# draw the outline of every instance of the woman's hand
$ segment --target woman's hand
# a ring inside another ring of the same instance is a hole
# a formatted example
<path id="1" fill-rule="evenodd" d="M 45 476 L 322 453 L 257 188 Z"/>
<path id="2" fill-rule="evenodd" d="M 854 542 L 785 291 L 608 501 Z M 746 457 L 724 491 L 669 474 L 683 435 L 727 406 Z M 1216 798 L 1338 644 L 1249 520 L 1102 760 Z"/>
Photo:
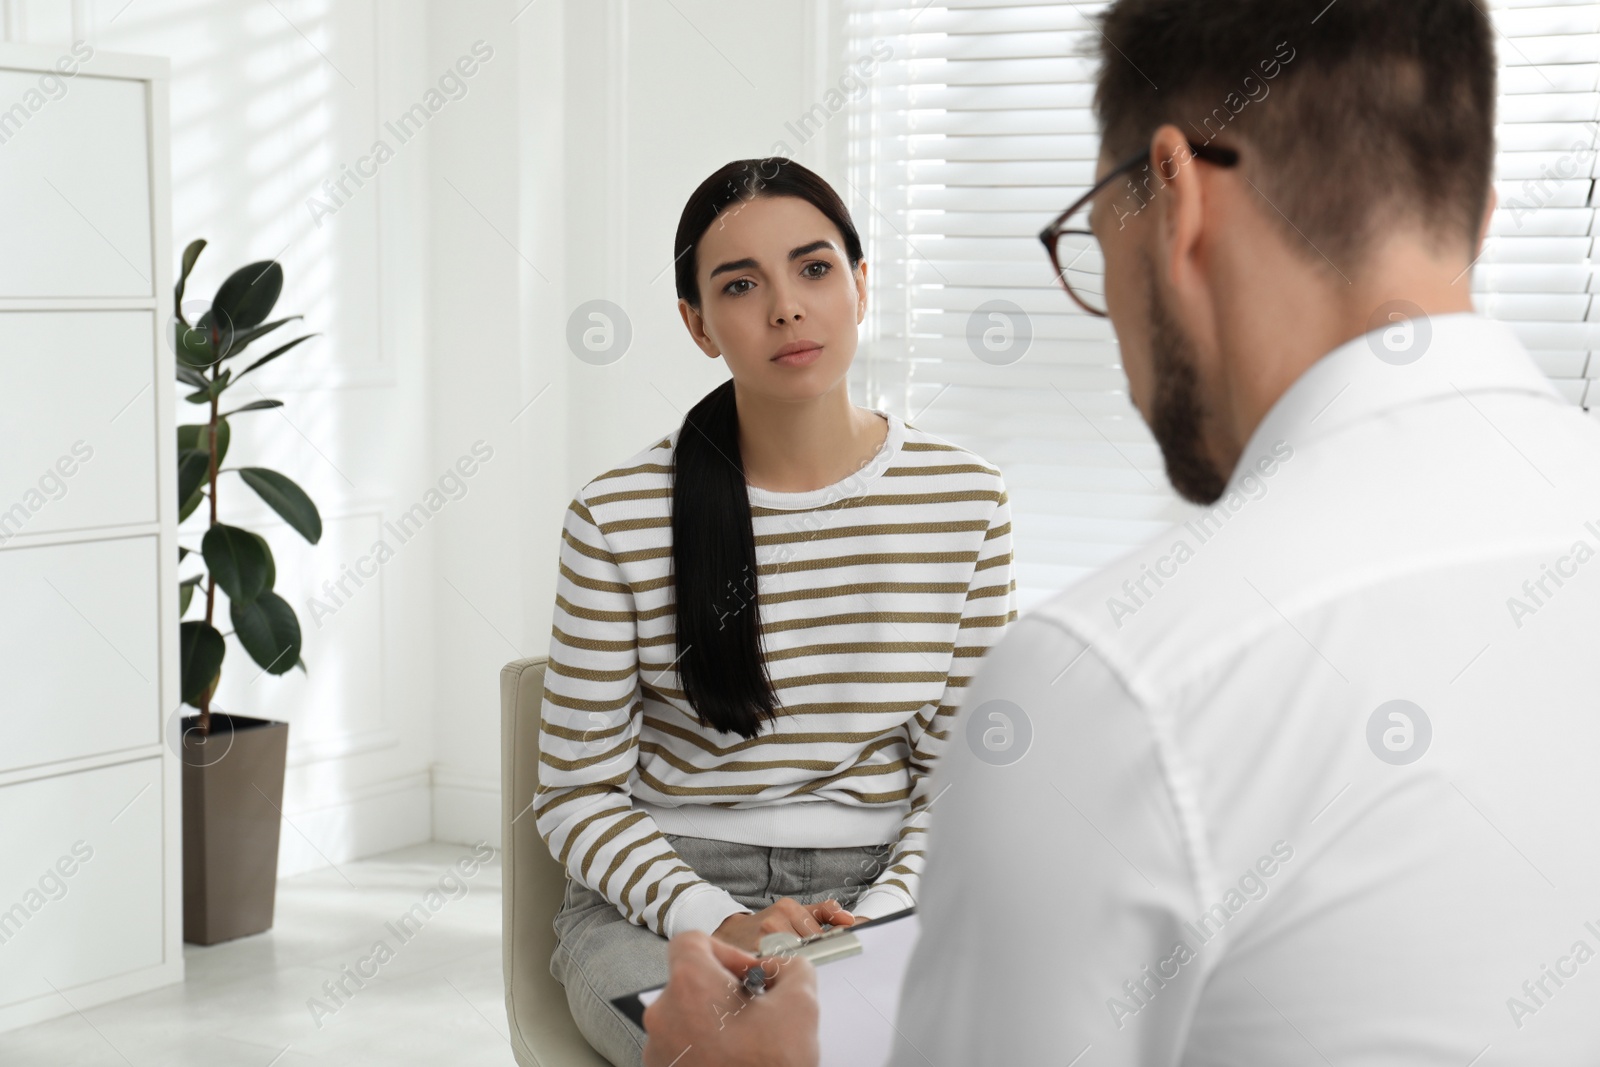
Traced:
<path id="1" fill-rule="evenodd" d="M 791 933 L 804 939 L 821 932 L 821 923 L 827 923 L 833 926 L 849 926 L 855 923 L 855 918 L 832 898 L 815 904 L 802 904 L 790 897 L 783 897 L 768 907 L 752 913 L 737 913 L 725 919 L 712 936 L 751 953 L 757 952 L 761 938 L 766 934 L 776 932 Z"/>

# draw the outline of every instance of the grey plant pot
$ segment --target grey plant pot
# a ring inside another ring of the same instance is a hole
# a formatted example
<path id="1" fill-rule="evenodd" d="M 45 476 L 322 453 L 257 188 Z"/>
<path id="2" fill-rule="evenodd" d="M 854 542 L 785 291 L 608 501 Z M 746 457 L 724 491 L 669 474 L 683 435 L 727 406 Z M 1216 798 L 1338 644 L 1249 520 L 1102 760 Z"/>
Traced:
<path id="1" fill-rule="evenodd" d="M 273 925 L 288 723 L 212 712 L 210 735 L 198 734 L 198 715 L 184 718 L 182 738 L 183 904 L 184 941 L 208 945 L 262 932 Z"/>

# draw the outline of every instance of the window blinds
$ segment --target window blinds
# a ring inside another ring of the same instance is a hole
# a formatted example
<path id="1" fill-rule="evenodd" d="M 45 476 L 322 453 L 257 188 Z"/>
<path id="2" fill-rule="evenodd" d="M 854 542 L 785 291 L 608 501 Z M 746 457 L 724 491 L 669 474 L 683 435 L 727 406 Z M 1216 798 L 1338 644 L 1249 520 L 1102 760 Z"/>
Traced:
<path id="1" fill-rule="evenodd" d="M 1091 107 L 1095 63 L 1081 56 L 1098 36 L 1090 22 L 1107 4 L 1018 0 L 842 0 L 846 56 L 866 55 L 880 39 L 894 50 L 849 109 L 845 197 L 869 252 L 870 311 L 852 378 L 859 395 L 982 455 L 1005 472 L 1013 506 L 1020 611 L 1028 609 L 1193 510 L 1170 490 L 1157 447 L 1129 400 L 1110 323 L 1081 313 L 1056 283 L 1036 232 L 1090 186 L 1100 145 Z M 1593 279 L 1596 154 L 1600 124 L 1600 3 L 1492 2 L 1502 69 L 1496 178 L 1501 204 L 1471 282 L 1480 311 L 1511 323 L 1544 369 L 1574 403 L 1585 403 L 1589 377 L 1600 378 Z"/>
<path id="2" fill-rule="evenodd" d="M 1499 0 L 1491 6 L 1501 64 L 1495 177 L 1500 204 L 1472 280 L 1475 302 L 1482 313 L 1509 322 L 1552 381 L 1574 403 L 1600 407 L 1600 391 L 1589 384 L 1599 374 L 1600 312 L 1594 297 L 1597 132 L 1600 128 L 1600 2 L 1551 4 L 1550 0 Z"/>
<path id="3" fill-rule="evenodd" d="M 1168 486 L 1158 448 L 1129 401 L 1110 322 L 1081 313 L 1056 282 L 1037 232 L 1092 183 L 1100 143 L 1091 106 L 1095 63 L 1080 56 L 1095 33 L 1086 18 L 1106 5 L 982 0 L 937 0 L 929 6 L 873 0 L 844 0 L 848 55 L 865 54 L 880 37 L 894 49 L 850 114 L 847 150 L 848 201 L 869 253 L 869 317 L 854 371 L 872 404 L 894 408 L 918 426 L 977 452 L 1004 472 L 1012 505 L 1019 611 L 1025 610 L 1156 533 L 1188 510 Z M 978 311 L 1000 300 L 1016 310 Z"/>

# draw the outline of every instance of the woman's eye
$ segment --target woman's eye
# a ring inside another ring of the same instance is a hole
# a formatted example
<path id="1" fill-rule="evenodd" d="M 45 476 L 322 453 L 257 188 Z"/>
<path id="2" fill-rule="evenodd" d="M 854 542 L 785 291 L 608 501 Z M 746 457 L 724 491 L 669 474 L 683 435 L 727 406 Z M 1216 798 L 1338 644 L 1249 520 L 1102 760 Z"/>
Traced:
<path id="1" fill-rule="evenodd" d="M 724 287 L 724 292 L 730 295 L 739 295 L 748 290 L 744 289 L 739 289 L 735 290 L 734 286 L 745 285 L 753 285 L 749 279 L 737 279 Z"/>
<path id="2" fill-rule="evenodd" d="M 814 261 L 803 268 L 803 273 L 810 271 L 812 267 L 817 267 L 822 269 L 818 272 L 806 275 L 812 278 L 818 278 L 822 277 L 832 269 L 831 265 L 822 261 Z"/>

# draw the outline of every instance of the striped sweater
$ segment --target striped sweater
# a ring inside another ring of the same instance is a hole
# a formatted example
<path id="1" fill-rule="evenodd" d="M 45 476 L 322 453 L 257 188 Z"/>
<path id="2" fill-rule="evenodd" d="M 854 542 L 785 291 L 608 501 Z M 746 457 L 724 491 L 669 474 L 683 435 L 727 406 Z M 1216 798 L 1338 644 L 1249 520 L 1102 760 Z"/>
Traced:
<path id="1" fill-rule="evenodd" d="M 852 911 L 863 918 L 891 913 L 916 902 L 929 816 L 931 770 L 980 658 L 1017 616 L 1009 501 L 1000 472 L 976 456 L 880 410 L 889 427 L 884 445 L 855 475 L 814 492 L 780 493 L 749 486 L 758 574 L 730 583 L 720 611 L 757 610 L 766 664 L 779 703 L 778 716 L 750 740 L 700 724 L 677 678 L 670 517 L 674 450 L 679 430 L 582 487 L 565 513 L 555 611 L 542 711 L 539 783 L 533 806 L 539 833 L 571 877 L 608 898 L 627 919 L 667 938 L 688 928 L 711 932 L 731 914 L 750 911 L 678 858 L 664 834 L 796 848 L 894 844 L 885 868 L 863 872 L 857 884 L 871 883 Z"/>

